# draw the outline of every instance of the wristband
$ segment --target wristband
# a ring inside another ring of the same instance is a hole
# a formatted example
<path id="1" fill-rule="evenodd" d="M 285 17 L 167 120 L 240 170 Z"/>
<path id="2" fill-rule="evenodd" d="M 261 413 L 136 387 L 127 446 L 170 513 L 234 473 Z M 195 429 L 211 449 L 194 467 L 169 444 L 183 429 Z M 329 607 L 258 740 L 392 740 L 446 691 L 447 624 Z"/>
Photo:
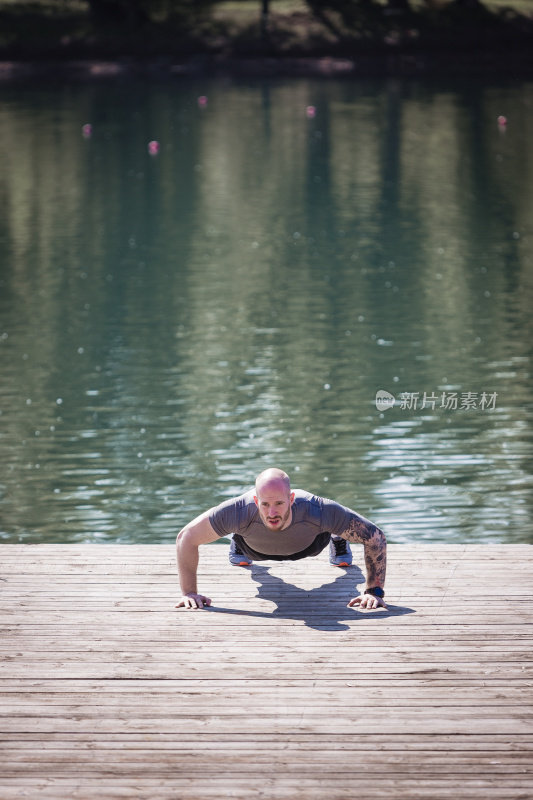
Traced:
<path id="1" fill-rule="evenodd" d="M 378 587 L 371 587 L 366 589 L 365 589 L 363 593 L 365 594 L 369 594 L 379 598 L 383 598 L 385 594 L 384 590 L 382 588 Z"/>

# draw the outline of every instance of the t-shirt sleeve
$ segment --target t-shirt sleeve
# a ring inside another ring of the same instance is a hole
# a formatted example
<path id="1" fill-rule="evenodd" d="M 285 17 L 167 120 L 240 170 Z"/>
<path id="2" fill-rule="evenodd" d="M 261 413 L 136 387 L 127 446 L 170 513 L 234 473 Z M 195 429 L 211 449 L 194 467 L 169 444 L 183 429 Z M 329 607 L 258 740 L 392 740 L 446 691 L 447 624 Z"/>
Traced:
<path id="1" fill-rule="evenodd" d="M 220 504 L 209 511 L 209 519 L 212 526 L 216 533 L 220 536 L 226 536 L 237 531 L 239 526 L 238 519 L 238 501 L 234 498 Z"/>
<path id="2" fill-rule="evenodd" d="M 375 529 L 376 526 L 368 520 L 351 509 L 329 499 L 323 499 L 322 518 L 322 529 L 328 531 L 334 535 L 340 535 L 349 529 L 359 531 L 363 528 Z"/>

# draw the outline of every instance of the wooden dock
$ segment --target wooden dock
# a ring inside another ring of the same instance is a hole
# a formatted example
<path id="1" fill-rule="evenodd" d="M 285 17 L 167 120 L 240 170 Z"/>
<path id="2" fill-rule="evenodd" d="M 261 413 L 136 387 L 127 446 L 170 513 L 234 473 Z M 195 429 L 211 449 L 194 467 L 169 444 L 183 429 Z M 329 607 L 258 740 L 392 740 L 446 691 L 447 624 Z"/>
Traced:
<path id="1" fill-rule="evenodd" d="M 388 611 L 362 612 L 345 606 L 363 580 L 359 567 L 339 571 L 328 565 L 327 554 L 297 562 L 265 562 L 248 569 L 229 567 L 226 546 L 218 544 L 202 548 L 199 588 L 213 598 L 213 609 L 201 611 L 174 610 L 179 595 L 172 545 L 0 545 L 1 631 L 0 799 L 11 798 L 197 800 L 223 799 L 386 800 L 530 800 L 533 796 L 533 670 L 532 629 L 533 547 L 526 545 L 390 545 L 387 587 Z"/>

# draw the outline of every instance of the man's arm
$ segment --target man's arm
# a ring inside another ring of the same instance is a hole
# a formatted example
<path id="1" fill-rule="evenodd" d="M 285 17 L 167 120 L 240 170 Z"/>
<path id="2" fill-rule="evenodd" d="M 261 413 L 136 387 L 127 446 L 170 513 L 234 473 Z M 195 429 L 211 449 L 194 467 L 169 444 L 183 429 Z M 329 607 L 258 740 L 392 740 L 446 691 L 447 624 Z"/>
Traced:
<path id="1" fill-rule="evenodd" d="M 190 609 L 200 609 L 211 604 L 211 599 L 198 593 L 197 584 L 197 570 L 199 559 L 199 546 L 214 541 L 220 537 L 211 525 L 209 518 L 209 510 L 194 519 L 179 532 L 176 539 L 176 549 L 178 573 L 181 589 L 183 596 L 175 608 L 184 607 Z"/>
<path id="2" fill-rule="evenodd" d="M 352 543 L 363 543 L 364 549 L 366 572 L 366 583 L 365 590 L 371 588 L 379 588 L 384 589 L 386 570 L 386 539 L 382 530 L 362 517 L 352 519 L 348 528 L 338 535 Z M 358 605 L 362 608 L 376 608 L 380 606 L 386 607 L 384 600 L 364 591 L 362 595 L 351 600 L 348 605 L 353 606 Z"/>

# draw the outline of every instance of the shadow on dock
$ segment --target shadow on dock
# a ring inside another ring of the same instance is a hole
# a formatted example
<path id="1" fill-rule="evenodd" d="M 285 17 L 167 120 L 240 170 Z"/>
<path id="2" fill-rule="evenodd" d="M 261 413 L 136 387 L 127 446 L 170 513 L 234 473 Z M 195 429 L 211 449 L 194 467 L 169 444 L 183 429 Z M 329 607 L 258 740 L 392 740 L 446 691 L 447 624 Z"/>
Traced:
<path id="1" fill-rule="evenodd" d="M 276 604 L 276 608 L 271 611 L 259 611 L 212 606 L 205 610 L 213 612 L 242 616 L 283 619 L 287 619 L 304 622 L 307 627 L 323 631 L 336 632 L 350 629 L 349 621 L 400 616 L 415 613 L 414 609 L 398 606 L 391 606 L 374 611 L 364 611 L 351 607 L 347 607 L 347 602 L 357 595 L 356 584 L 364 582 L 364 576 L 359 567 L 355 566 L 342 571 L 334 580 L 313 589 L 303 589 L 288 583 L 270 572 L 271 567 L 254 564 L 251 568 L 251 577 L 259 585 L 256 597 Z"/>

